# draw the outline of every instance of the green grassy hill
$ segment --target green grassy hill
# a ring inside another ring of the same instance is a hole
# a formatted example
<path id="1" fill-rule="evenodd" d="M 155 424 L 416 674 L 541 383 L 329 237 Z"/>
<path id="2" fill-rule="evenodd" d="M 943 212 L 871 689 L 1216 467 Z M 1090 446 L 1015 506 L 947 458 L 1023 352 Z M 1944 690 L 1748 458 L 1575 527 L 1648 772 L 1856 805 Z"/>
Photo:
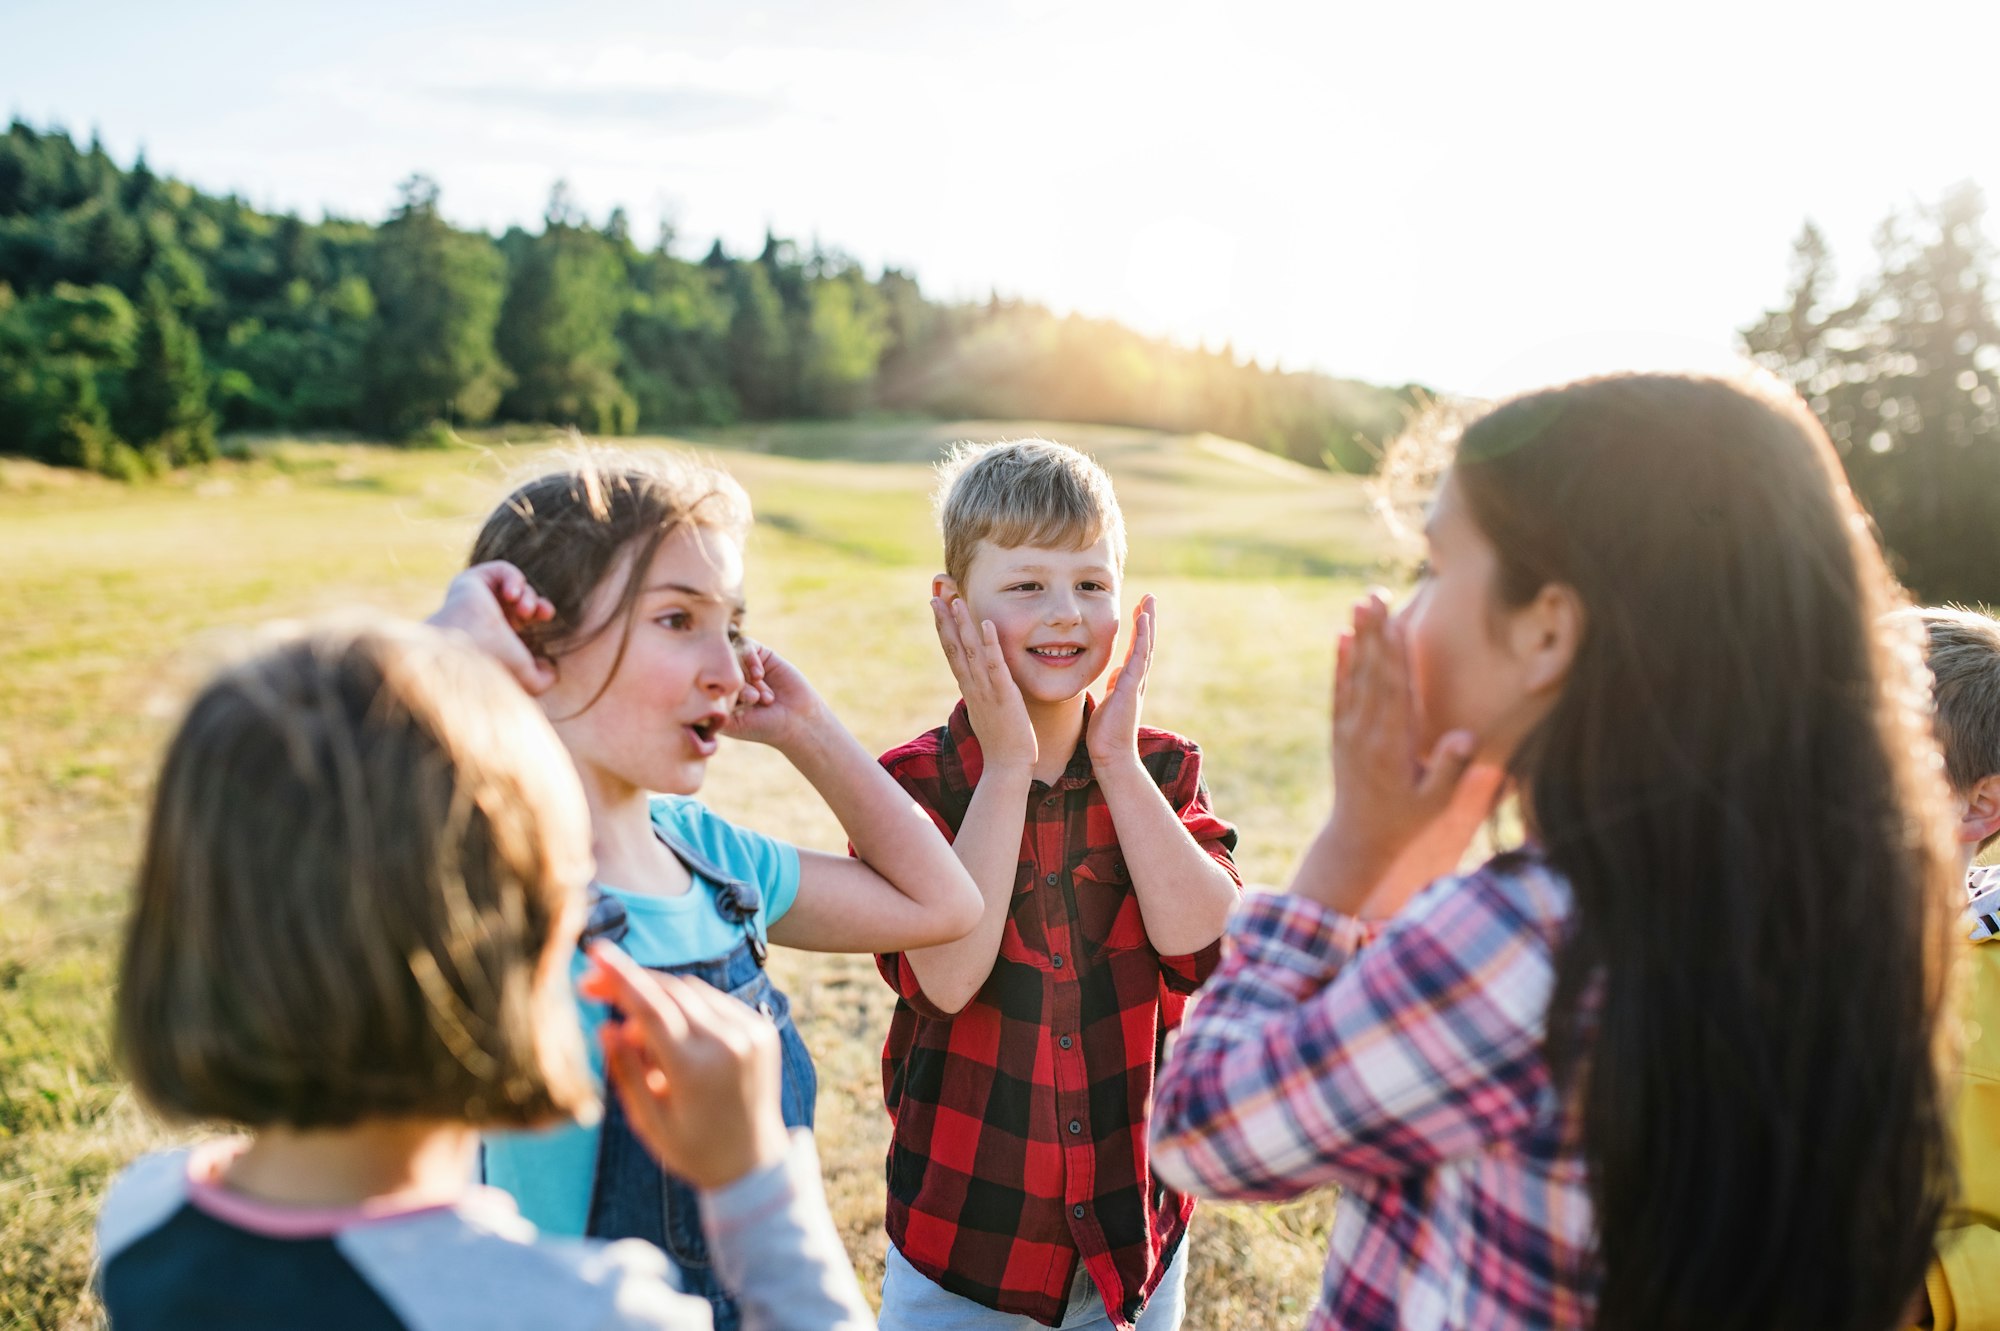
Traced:
<path id="1" fill-rule="evenodd" d="M 266 620 L 363 606 L 416 616 L 432 609 L 484 513 L 549 447 L 492 435 L 463 450 L 408 452 L 354 444 L 263 442 L 242 459 L 136 487 L 0 460 L 0 552 L 11 622 L 0 636 L 0 1327 L 69 1328 L 98 1324 L 87 1285 L 90 1225 L 103 1182 L 129 1156 L 174 1136 L 139 1112 L 110 1067 L 105 1017 L 128 881 L 157 750 L 190 688 L 223 653 Z M 849 423 L 738 429 L 693 440 L 742 479 L 758 511 L 749 564 L 750 630 L 800 664 L 866 745 L 882 749 L 942 720 L 954 696 L 925 608 L 939 553 L 929 505 L 932 464 L 951 440 L 1043 434 L 1095 452 L 1113 475 L 1126 508 L 1131 546 L 1126 602 L 1157 594 L 1161 642 L 1147 720 L 1193 734 L 1204 747 L 1217 808 L 1241 827 L 1240 863 L 1251 881 L 1279 879 L 1326 803 L 1325 713 L 1333 629 L 1363 581 L 1384 576 L 1385 538 L 1369 516 L 1359 484 L 1214 437 L 1025 422 Z M 779 954 L 778 975 L 794 995 L 822 1073 L 820 1115 L 830 1194 L 866 1288 L 880 1283 L 882 1118 L 877 1058 L 891 1000 L 867 959 Z M 1189 1326 L 1253 1330 L 1296 1325 L 1315 1293 L 1329 1209 L 1324 1198 L 1283 1210 L 1207 1207 L 1197 1225 Z M 731 744 L 716 760 L 705 795 L 720 811 L 770 833 L 837 850 L 844 840 L 822 804 L 774 752 Z"/>

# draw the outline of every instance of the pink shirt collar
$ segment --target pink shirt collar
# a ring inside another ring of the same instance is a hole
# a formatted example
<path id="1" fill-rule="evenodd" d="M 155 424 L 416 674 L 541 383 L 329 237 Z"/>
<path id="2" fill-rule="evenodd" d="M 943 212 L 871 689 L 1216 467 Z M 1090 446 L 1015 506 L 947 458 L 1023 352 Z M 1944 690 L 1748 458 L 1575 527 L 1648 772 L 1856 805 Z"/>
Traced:
<path id="1" fill-rule="evenodd" d="M 459 1196 L 441 1200 L 433 1194 L 404 1192 L 370 1198 L 354 1207 L 299 1207 L 258 1200 L 229 1189 L 223 1181 L 229 1164 L 248 1146 L 248 1140 L 238 1137 L 207 1141 L 189 1150 L 187 1184 L 189 1202 L 204 1213 L 231 1226 L 268 1237 L 286 1239 L 326 1238 L 356 1226 L 451 1210 L 472 1199 L 487 1204 L 492 1190 L 471 1185 Z"/>

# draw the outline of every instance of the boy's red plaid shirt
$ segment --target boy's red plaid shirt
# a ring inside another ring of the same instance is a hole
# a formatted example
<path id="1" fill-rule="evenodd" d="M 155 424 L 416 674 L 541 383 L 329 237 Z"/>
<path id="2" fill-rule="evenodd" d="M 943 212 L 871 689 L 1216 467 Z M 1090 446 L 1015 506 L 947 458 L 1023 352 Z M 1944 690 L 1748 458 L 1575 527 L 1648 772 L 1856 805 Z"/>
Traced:
<path id="1" fill-rule="evenodd" d="M 929 1003 L 901 954 L 881 955 L 877 966 L 899 996 L 883 1057 L 885 1099 L 894 1124 L 888 1163 L 887 1234 L 915 1269 L 948 1291 L 1053 1326 L 1061 1321 L 1077 1259 L 1084 1261 L 1115 1320 L 1129 1326 L 1184 1236 L 1194 1200 L 1164 1187 L 1149 1172 L 1146 1121 L 1166 1035 L 1179 1024 L 1188 997 L 1218 962 L 1219 942 L 1191 956 L 1160 957 L 1149 944 L 1110 816 L 1081 741 L 1065 773 L 1053 786 L 1033 785 L 1009 918 L 992 972 L 974 1000 L 953 1016 Z M 950 838 L 955 836 L 982 768 L 980 750 L 962 702 L 944 726 L 884 755 L 882 763 Z M 1212 813 L 1195 744 L 1168 731 L 1140 729 L 1140 759 L 1194 838 L 1241 883 L 1231 860 L 1236 831 Z"/>

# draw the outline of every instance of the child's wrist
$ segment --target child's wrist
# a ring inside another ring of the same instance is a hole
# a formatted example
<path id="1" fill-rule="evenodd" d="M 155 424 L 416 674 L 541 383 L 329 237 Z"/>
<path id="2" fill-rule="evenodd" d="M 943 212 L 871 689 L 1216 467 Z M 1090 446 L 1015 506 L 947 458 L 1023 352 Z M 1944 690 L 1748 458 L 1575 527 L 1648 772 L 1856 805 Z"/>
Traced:
<path id="1" fill-rule="evenodd" d="M 1306 858 L 1319 871 L 1307 877 L 1303 875 L 1293 890 L 1340 912 L 1357 917 L 1396 862 L 1400 849 L 1384 843 L 1371 829 L 1356 827 L 1336 809 L 1322 828 Z"/>
<path id="2" fill-rule="evenodd" d="M 981 784 L 991 782 L 1007 785 L 1018 785 L 1024 792 L 1032 785 L 1034 762 L 1033 757 L 1018 757 L 983 755 L 980 779 Z"/>
<path id="3" fill-rule="evenodd" d="M 774 745 L 780 753 L 796 765 L 801 765 L 817 756 L 837 750 L 844 743 L 855 743 L 843 724 L 823 703 L 816 703 L 810 712 L 798 717 L 784 735 L 778 738 Z"/>
<path id="4" fill-rule="evenodd" d="M 1094 775 L 1101 786 L 1114 786 L 1122 784 L 1138 784 L 1153 785 L 1152 778 L 1145 768 L 1135 745 L 1121 748 L 1109 754 L 1101 755 L 1093 751 L 1089 753 Z"/>

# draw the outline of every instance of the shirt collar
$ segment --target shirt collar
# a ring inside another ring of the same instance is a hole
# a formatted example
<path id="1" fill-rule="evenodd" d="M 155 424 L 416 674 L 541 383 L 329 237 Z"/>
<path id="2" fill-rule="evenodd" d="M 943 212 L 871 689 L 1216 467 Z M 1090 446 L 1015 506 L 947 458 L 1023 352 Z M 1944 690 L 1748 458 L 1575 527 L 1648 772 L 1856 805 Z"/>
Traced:
<path id="1" fill-rule="evenodd" d="M 983 758 L 979 743 L 970 723 L 968 708 L 962 699 L 956 704 L 947 722 L 944 760 L 940 765 L 940 771 L 949 789 L 963 798 L 969 798 L 983 771 Z M 1083 788 L 1095 780 L 1087 746 L 1089 722 L 1095 706 L 1094 700 L 1086 692 L 1083 707 L 1083 723 L 1075 748 L 1063 773 L 1049 789 L 1065 792 Z"/>

